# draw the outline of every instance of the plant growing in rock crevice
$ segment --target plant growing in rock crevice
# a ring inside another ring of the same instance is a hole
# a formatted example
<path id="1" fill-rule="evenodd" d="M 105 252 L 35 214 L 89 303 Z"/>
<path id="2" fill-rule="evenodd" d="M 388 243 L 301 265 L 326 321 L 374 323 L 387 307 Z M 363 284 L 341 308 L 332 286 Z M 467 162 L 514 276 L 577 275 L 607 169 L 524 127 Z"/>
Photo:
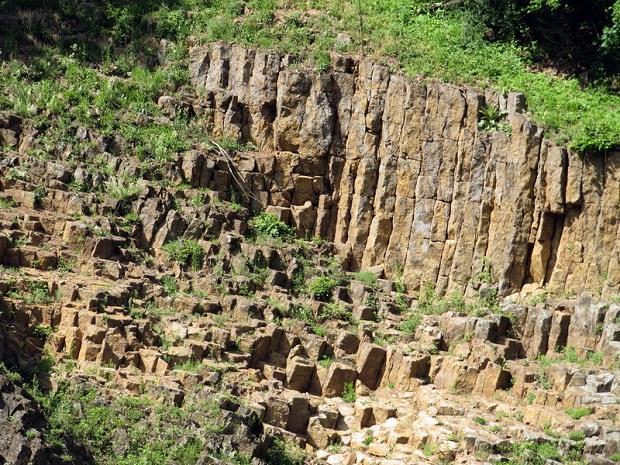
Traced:
<path id="1" fill-rule="evenodd" d="M 163 251 L 167 253 L 169 259 L 184 265 L 188 265 L 194 270 L 199 270 L 203 265 L 205 254 L 203 247 L 196 240 L 180 239 L 179 240 L 167 243 L 162 248 Z"/>
<path id="2" fill-rule="evenodd" d="M 256 235 L 266 237 L 281 239 L 290 239 L 293 235 L 293 229 L 281 220 L 275 215 L 267 212 L 263 212 L 250 220 L 250 228 Z"/>

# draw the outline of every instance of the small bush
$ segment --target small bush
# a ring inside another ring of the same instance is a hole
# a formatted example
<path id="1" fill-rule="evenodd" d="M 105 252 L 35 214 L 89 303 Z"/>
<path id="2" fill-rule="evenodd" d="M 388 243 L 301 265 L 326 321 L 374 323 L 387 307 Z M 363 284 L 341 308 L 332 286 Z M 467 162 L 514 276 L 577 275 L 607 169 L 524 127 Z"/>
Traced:
<path id="1" fill-rule="evenodd" d="M 263 212 L 250 220 L 250 228 L 259 236 L 264 236 L 274 238 L 286 239 L 292 237 L 293 233 L 293 229 L 275 215 L 267 212 Z"/>
<path id="2" fill-rule="evenodd" d="M 167 296 L 174 296 L 178 291 L 178 286 L 176 280 L 173 276 L 164 276 L 161 280 L 161 284 L 164 291 Z"/>
<path id="3" fill-rule="evenodd" d="M 137 197 L 142 191 L 144 187 L 144 183 L 145 182 L 127 179 L 122 180 L 115 177 L 106 183 L 106 193 L 116 200 L 131 200 Z"/>
<path id="4" fill-rule="evenodd" d="M 577 407 L 573 408 L 569 408 L 565 410 L 565 412 L 568 416 L 574 420 L 579 420 L 584 417 L 589 415 L 592 413 L 592 409 L 588 407 Z"/>
<path id="5" fill-rule="evenodd" d="M 4 209 L 13 208 L 17 206 L 16 202 L 13 199 L 0 197 L 0 209 Z"/>
<path id="6" fill-rule="evenodd" d="M 406 320 L 402 322 L 399 329 L 403 332 L 409 335 L 414 335 L 418 327 L 422 321 L 422 317 L 419 313 L 415 312 L 410 314 Z"/>
<path id="7" fill-rule="evenodd" d="M 352 315 L 342 304 L 336 303 L 326 303 L 320 313 L 319 318 L 322 321 L 331 320 L 335 320 L 352 321 Z"/>
<path id="8" fill-rule="evenodd" d="M 291 441 L 288 441 L 280 438 L 276 438 L 271 446 L 268 450 L 266 456 L 267 462 L 272 465 L 303 465 L 307 458 L 307 454 L 296 444 Z"/>
<path id="9" fill-rule="evenodd" d="M 35 188 L 34 193 L 34 197 L 33 201 L 35 208 L 39 208 L 42 206 L 43 200 L 47 197 L 48 193 L 46 188 L 42 186 L 39 186 Z"/>
<path id="10" fill-rule="evenodd" d="M 167 253 L 170 260 L 175 261 L 184 265 L 191 265 L 192 269 L 197 270 L 202 268 L 205 255 L 205 251 L 199 243 L 193 240 L 187 240 L 179 239 L 179 240 L 167 243 L 161 248 Z"/>
<path id="11" fill-rule="evenodd" d="M 355 402 L 357 397 L 356 398 L 355 386 L 353 382 L 347 382 L 344 386 L 343 392 L 341 397 L 345 402 L 349 403 L 353 403 Z"/>
<path id="12" fill-rule="evenodd" d="M 478 127 L 481 131 L 492 132 L 494 131 L 511 132 L 511 125 L 506 121 L 507 113 L 501 111 L 496 107 L 488 105 L 482 107 L 479 112 L 479 118 Z"/>
<path id="13" fill-rule="evenodd" d="M 47 325 L 37 325 L 32 328 L 32 332 L 31 330 L 33 336 L 45 341 L 54 333 L 54 329 L 51 327 Z"/>
<path id="14" fill-rule="evenodd" d="M 321 276 L 313 278 L 308 284 L 307 289 L 308 293 L 315 299 L 323 301 L 329 300 L 334 289 L 338 283 L 333 279 L 329 277 L 325 276 Z"/>

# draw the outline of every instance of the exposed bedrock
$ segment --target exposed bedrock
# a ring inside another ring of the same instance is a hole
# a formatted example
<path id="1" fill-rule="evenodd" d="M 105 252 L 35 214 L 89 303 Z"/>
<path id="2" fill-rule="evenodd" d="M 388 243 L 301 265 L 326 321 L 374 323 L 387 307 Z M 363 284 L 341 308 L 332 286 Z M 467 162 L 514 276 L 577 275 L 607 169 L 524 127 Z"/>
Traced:
<path id="1" fill-rule="evenodd" d="M 582 157 L 544 138 L 544 132 L 523 115 L 524 102 L 521 94 L 504 96 L 469 88 L 406 78 L 373 61 L 334 56 L 332 71 L 318 75 L 295 65 L 290 57 L 253 51 L 240 47 L 218 44 L 192 50 L 191 76 L 200 96 L 195 110 L 208 120 L 209 130 L 216 139 L 224 137 L 253 142 L 258 151 L 241 154 L 238 166 L 248 188 L 262 205 L 294 224 L 301 234 L 327 238 L 348 254 L 351 269 L 383 266 L 388 277 L 402 271 L 411 290 L 429 282 L 442 292 L 467 291 L 488 262 L 503 294 L 522 288 L 525 284 L 544 285 L 559 291 L 602 291 L 603 295 L 615 293 L 620 286 L 620 152 Z M 484 106 L 494 106 L 506 111 L 511 131 L 486 132 L 478 129 L 479 111 Z M 192 183 L 200 185 L 200 175 Z"/>

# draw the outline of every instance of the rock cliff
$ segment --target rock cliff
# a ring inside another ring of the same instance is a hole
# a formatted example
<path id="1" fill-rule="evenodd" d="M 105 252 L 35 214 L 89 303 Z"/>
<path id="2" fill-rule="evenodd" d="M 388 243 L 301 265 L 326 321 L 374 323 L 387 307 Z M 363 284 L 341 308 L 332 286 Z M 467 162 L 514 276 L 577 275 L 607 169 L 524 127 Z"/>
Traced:
<path id="1" fill-rule="evenodd" d="M 609 295 L 620 287 L 620 153 L 583 157 L 545 138 L 544 132 L 524 115 L 524 97 L 519 94 L 498 95 L 492 92 L 406 78 L 375 61 L 334 56 L 331 71 L 319 75 L 297 66 L 292 58 L 219 44 L 193 49 L 191 57 L 191 80 L 201 96 L 193 109 L 208 120 L 209 130 L 216 138 L 229 138 L 252 143 L 258 151 L 243 154 L 239 164 L 243 180 L 257 202 L 294 224 L 302 235 L 325 237 L 348 254 L 351 270 L 382 265 L 389 277 L 402 272 L 411 290 L 429 282 L 442 292 L 469 292 L 481 273 L 491 272 L 505 294 L 528 285 L 573 293 L 589 290 Z M 503 131 L 479 130 L 481 115 L 489 106 L 507 114 Z"/>

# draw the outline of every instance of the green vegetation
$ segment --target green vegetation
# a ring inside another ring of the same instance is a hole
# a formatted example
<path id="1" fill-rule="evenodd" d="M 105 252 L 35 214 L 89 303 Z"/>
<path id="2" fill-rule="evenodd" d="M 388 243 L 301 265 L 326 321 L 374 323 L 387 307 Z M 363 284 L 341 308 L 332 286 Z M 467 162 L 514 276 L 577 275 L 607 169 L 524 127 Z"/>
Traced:
<path id="1" fill-rule="evenodd" d="M 195 206 L 193 207 L 199 208 L 205 205 L 209 199 L 208 191 L 205 189 L 200 189 L 196 194 L 191 197 L 189 201 L 190 205 Z"/>
<path id="2" fill-rule="evenodd" d="M 504 452 L 508 457 L 507 465 L 545 465 L 548 460 L 553 460 L 561 463 L 575 465 L 583 465 L 582 457 L 584 444 L 581 440 L 574 445 L 566 452 L 561 451 L 555 442 L 543 442 L 539 443 L 530 441 L 520 443 L 515 443 L 509 446 Z"/>
<path id="3" fill-rule="evenodd" d="M 276 216 L 270 213 L 263 212 L 250 220 L 250 226 L 252 230 L 256 235 L 266 237 L 281 239 L 287 239 L 293 236 L 293 229 Z"/>
<path id="4" fill-rule="evenodd" d="M 593 413 L 592 409 L 588 407 L 577 407 L 573 408 L 569 408 L 565 410 L 565 413 L 574 420 L 580 420 L 580 419 Z"/>
<path id="5" fill-rule="evenodd" d="M 438 296 L 433 286 L 429 285 L 425 285 L 422 290 L 416 307 L 407 314 L 403 322 L 400 326 L 400 330 L 409 335 L 413 335 L 421 322 L 424 315 L 439 315 L 449 311 L 475 316 L 485 316 L 491 314 L 495 314 L 502 313 L 497 294 L 493 290 L 487 291 L 484 295 L 466 302 L 462 295 L 455 293 L 449 296 Z"/>
<path id="6" fill-rule="evenodd" d="M 357 397 L 355 389 L 355 384 L 352 382 L 347 382 L 344 386 L 343 392 L 341 398 L 342 396 L 343 401 L 347 402 L 348 403 L 353 403 L 356 401 Z"/>
<path id="7" fill-rule="evenodd" d="M 112 178 L 106 185 L 106 192 L 113 198 L 119 200 L 131 200 L 137 197 L 141 193 L 144 188 L 145 184 L 134 179 L 126 179 Z"/>
<path id="8" fill-rule="evenodd" d="M 172 276 L 167 275 L 161 278 L 161 284 L 165 294 L 168 296 L 175 296 L 178 292 L 178 285 L 176 279 Z"/>
<path id="9" fill-rule="evenodd" d="M 27 281 L 21 290 L 14 290 L 7 293 L 7 296 L 14 299 L 22 301 L 27 304 L 49 304 L 59 299 L 57 293 L 50 293 L 47 283 L 40 281 Z"/>
<path id="10" fill-rule="evenodd" d="M 319 314 L 319 321 L 335 320 L 339 320 L 353 322 L 353 316 L 349 310 L 345 306 L 340 303 L 326 303 L 322 308 Z"/>
<path id="11" fill-rule="evenodd" d="M 272 445 L 268 450 L 266 456 L 267 462 L 271 465 L 302 465 L 306 462 L 307 456 L 305 452 L 296 444 L 292 441 L 279 438 L 275 438 Z"/>
<path id="12" fill-rule="evenodd" d="M 13 208 L 17 206 L 16 202 L 13 199 L 9 198 L 0 197 L 0 209 L 4 209 Z"/>
<path id="13" fill-rule="evenodd" d="M 438 452 L 438 448 L 436 444 L 433 444 L 429 442 L 427 442 L 423 447 L 422 451 L 425 457 L 430 457 L 434 455 Z"/>
<path id="14" fill-rule="evenodd" d="M 496 131 L 511 132 L 511 127 L 506 118 L 507 114 L 492 106 L 487 105 L 481 108 L 479 112 L 479 119 L 478 128 L 483 131 L 491 132 Z"/>
<path id="15" fill-rule="evenodd" d="M 410 336 L 413 336 L 418 327 L 422 321 L 422 315 L 416 312 L 412 312 L 401 324 L 399 329 L 403 332 Z"/>
<path id="16" fill-rule="evenodd" d="M 216 397 L 208 401 L 188 402 L 180 408 L 170 404 L 160 404 L 142 397 L 131 397 L 121 396 L 107 402 L 97 395 L 96 391 L 63 384 L 54 393 L 46 394 L 34 387 L 31 391 L 43 407 L 48 424 L 44 437 L 51 445 L 68 454 L 67 444 L 83 444 L 99 464 L 108 465 L 128 465 L 143 464 L 164 465 L 172 463 L 194 465 L 208 442 L 208 436 L 221 430 L 218 402 Z M 113 447 L 119 431 L 126 433 L 126 447 Z M 200 425 L 193 418 L 201 418 Z M 184 441 L 178 441 L 181 433 Z"/>
<path id="17" fill-rule="evenodd" d="M 368 271 L 361 271 L 354 274 L 355 279 L 372 288 L 376 288 L 378 285 L 378 279 L 375 273 Z"/>
<path id="18" fill-rule="evenodd" d="M 570 432 L 569 431 L 568 437 L 570 440 L 577 441 L 583 441 L 586 437 L 584 432 L 579 430 L 575 430 Z"/>
<path id="19" fill-rule="evenodd" d="M 368 447 L 374 440 L 374 436 L 373 436 L 372 432 L 368 432 L 363 441 L 363 444 Z"/>
<path id="20" fill-rule="evenodd" d="M 324 301 L 331 299 L 332 292 L 337 285 L 337 281 L 329 277 L 325 276 L 318 276 L 313 278 L 308 282 L 307 286 L 307 290 L 310 295 L 315 299 L 319 300 Z"/>
<path id="21" fill-rule="evenodd" d="M 174 370 L 178 370 L 185 371 L 193 373 L 199 373 L 204 367 L 203 361 L 189 360 L 179 364 L 175 364 L 173 367 Z"/>
<path id="22" fill-rule="evenodd" d="M 50 326 L 41 324 L 33 327 L 31 331 L 33 336 L 34 336 L 45 341 L 49 339 L 53 334 L 55 329 Z"/>
<path id="23" fill-rule="evenodd" d="M 199 243 L 194 240 L 180 239 L 166 244 L 161 248 L 168 254 L 168 258 L 183 265 L 189 265 L 195 271 L 202 268 L 205 255 L 205 251 Z"/>
<path id="24" fill-rule="evenodd" d="M 33 203 L 35 208 L 40 208 L 42 205 L 43 201 L 47 196 L 48 194 L 47 189 L 42 186 L 37 186 L 34 191 Z"/>

